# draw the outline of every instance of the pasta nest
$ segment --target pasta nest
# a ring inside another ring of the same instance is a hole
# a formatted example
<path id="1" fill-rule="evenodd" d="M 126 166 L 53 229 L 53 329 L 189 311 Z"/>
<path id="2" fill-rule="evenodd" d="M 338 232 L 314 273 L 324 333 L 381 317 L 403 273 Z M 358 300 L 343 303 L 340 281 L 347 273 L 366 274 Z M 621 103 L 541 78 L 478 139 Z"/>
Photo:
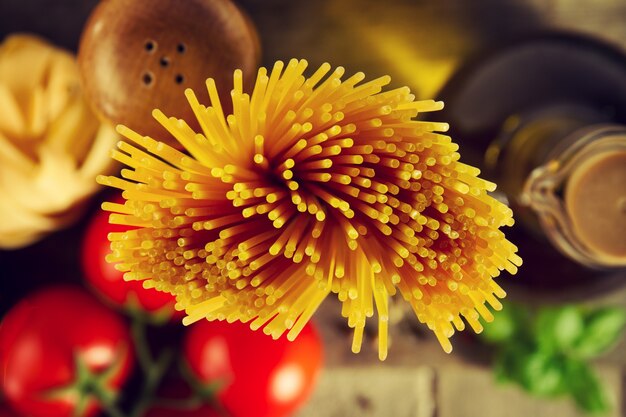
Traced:
<path id="1" fill-rule="evenodd" d="M 90 110 L 81 93 L 77 65 L 72 55 L 30 35 L 12 35 L 0 45 L 0 193 L 0 248 L 16 248 L 30 244 L 47 234 L 71 223 L 81 212 L 76 208 L 99 188 L 94 179 L 96 175 L 108 172 L 112 165 L 109 154 L 119 137 L 112 126 L 102 125 Z"/>

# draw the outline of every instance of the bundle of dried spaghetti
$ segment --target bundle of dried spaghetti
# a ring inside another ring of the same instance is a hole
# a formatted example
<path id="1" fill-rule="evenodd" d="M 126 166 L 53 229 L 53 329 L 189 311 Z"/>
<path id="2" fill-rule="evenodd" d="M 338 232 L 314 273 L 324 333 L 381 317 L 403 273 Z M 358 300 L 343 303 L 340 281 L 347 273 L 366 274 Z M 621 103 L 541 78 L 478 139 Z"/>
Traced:
<path id="1" fill-rule="evenodd" d="M 96 175 L 107 172 L 112 166 L 109 154 L 118 137 L 112 126 L 101 125 L 89 109 L 81 93 L 77 66 L 73 56 L 33 36 L 15 35 L 6 39 L 0 47 L 0 248 L 14 248 L 30 244 L 48 233 L 67 225 L 80 215 L 79 205 L 99 188 L 93 179 Z"/>
<path id="2" fill-rule="evenodd" d="M 236 70 L 232 93 L 233 115 L 224 115 L 213 80 L 206 81 L 212 105 L 200 104 L 190 89 L 185 93 L 203 131 L 195 132 L 185 122 L 154 111 L 153 116 L 188 150 L 188 155 L 121 126 L 117 130 L 129 140 L 119 143 L 114 158 L 130 167 L 121 171 L 122 178 L 99 176 L 99 182 L 124 190 L 125 204 L 104 203 L 112 222 L 140 227 L 125 233 L 112 233 L 110 262 L 116 262 L 128 280 L 145 280 L 145 285 L 176 295 L 178 308 L 186 310 L 185 324 L 202 319 L 250 322 L 250 326 L 276 338 L 285 332 L 292 340 L 331 291 L 344 303 L 342 313 L 354 330 L 353 351 L 359 352 L 366 319 L 378 313 L 380 358 L 387 356 L 388 299 L 398 292 L 412 307 L 418 319 L 433 330 L 446 352 L 452 350 L 448 338 L 466 322 L 476 331 L 482 330 L 478 318 L 493 319 L 485 303 L 499 310 L 504 292 L 492 279 L 505 269 L 514 274 L 521 263 L 515 248 L 498 228 L 513 223 L 511 210 L 488 195 L 496 186 L 477 177 L 479 170 L 459 162 L 458 146 L 440 132 L 447 130 L 447 124 L 414 120 L 418 113 L 441 109 L 441 102 L 415 100 L 408 87 L 382 91 L 391 78 L 385 76 L 365 83 L 362 72 L 342 80 L 344 69 L 324 64 L 308 78 L 303 75 L 308 62 L 293 60 L 285 66 L 278 61 L 269 74 L 261 67 L 251 95 L 242 91 L 242 73 Z"/>

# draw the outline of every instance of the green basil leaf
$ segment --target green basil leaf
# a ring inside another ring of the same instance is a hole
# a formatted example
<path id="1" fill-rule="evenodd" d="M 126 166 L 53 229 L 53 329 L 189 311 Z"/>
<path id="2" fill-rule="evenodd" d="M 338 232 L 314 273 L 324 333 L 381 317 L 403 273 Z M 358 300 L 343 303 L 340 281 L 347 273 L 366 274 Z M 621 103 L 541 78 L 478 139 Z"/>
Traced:
<path id="1" fill-rule="evenodd" d="M 607 307 L 595 310 L 590 313 L 586 318 L 584 324 L 584 331 L 574 344 L 572 348 L 572 354 L 581 358 L 591 358 L 607 351 L 617 343 L 621 337 L 626 323 L 626 313 L 623 309 Z"/>
<path id="2" fill-rule="evenodd" d="M 502 382 L 507 381 L 515 382 L 523 386 L 524 377 L 523 374 L 523 365 L 526 361 L 528 357 L 532 354 L 533 350 L 530 346 L 510 344 L 497 353 L 494 363 L 494 372 L 497 380 Z"/>
<path id="3" fill-rule="evenodd" d="M 570 394 L 571 394 L 578 407 L 586 412 L 593 414 L 603 414 L 611 411 L 611 404 L 608 396 L 604 388 L 591 368 L 586 364 L 580 361 L 570 360 L 566 366 L 566 378 Z"/>
<path id="4" fill-rule="evenodd" d="M 506 303 L 501 311 L 494 312 L 494 320 L 489 323 L 483 323 L 484 330 L 480 335 L 481 339 L 489 343 L 498 344 L 515 343 L 519 343 L 519 339 L 523 338 L 522 329 L 527 328 L 528 316 L 527 311 L 521 307 L 516 305 Z"/>
<path id="5" fill-rule="evenodd" d="M 570 350 L 576 341 L 580 340 L 584 330 L 584 323 L 582 314 L 579 308 L 570 305 L 559 308 L 542 309 L 539 313 L 536 320 L 536 332 L 537 341 L 541 349 L 545 351 L 556 352 L 564 352 Z"/>
<path id="6" fill-rule="evenodd" d="M 565 386 L 564 370 L 560 362 L 559 358 L 551 354 L 539 351 L 528 356 L 521 365 L 522 367 L 523 386 L 531 393 L 540 396 L 555 396 L 565 391 Z"/>
<path id="7" fill-rule="evenodd" d="M 526 391 L 534 395 L 545 397 L 554 396 L 565 392 L 566 386 L 564 375 L 564 368 L 560 362 L 560 358 L 543 352 L 537 351 L 531 346 L 507 346 L 507 348 L 502 350 L 496 358 L 494 365 L 494 370 L 497 381 L 502 382 L 508 381 L 513 382 L 519 385 Z"/>

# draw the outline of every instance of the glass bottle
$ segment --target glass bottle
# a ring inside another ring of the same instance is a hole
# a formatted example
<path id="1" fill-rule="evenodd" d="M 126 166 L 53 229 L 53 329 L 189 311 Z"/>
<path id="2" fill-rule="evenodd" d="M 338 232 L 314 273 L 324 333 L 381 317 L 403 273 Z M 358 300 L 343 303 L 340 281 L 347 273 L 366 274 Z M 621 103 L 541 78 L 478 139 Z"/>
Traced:
<path id="1" fill-rule="evenodd" d="M 501 136 L 488 149 L 485 156 L 485 169 L 499 181 L 500 186 L 517 214 L 517 220 L 532 233 L 544 236 L 567 257 L 587 267 L 604 269 L 626 267 L 626 127 L 618 124 L 589 124 L 593 117 L 592 113 L 584 108 L 565 106 L 546 109 L 532 115 L 514 116 L 505 123 Z"/>
<path id="2" fill-rule="evenodd" d="M 526 39 L 479 57 L 456 74 L 439 96 L 447 104 L 441 119 L 450 122 L 452 136 L 460 145 L 463 159 L 482 168 L 484 176 L 498 184 L 497 196 L 512 206 L 517 223 L 509 234 L 526 262 L 516 281 L 535 289 L 558 293 L 565 287 L 588 292 L 592 281 L 594 290 L 614 286 L 615 282 L 626 283 L 626 142 L 626 58 L 622 52 L 597 40 L 573 34 L 555 34 Z"/>

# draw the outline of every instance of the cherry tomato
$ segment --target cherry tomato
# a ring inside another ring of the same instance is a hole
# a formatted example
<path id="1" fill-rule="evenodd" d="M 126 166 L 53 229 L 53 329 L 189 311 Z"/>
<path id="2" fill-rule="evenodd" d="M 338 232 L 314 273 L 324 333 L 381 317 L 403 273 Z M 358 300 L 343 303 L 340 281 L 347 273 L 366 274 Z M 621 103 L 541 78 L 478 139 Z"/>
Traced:
<path id="1" fill-rule="evenodd" d="M 51 417 L 92 416 L 101 407 L 96 391 L 112 399 L 129 375 L 133 359 L 132 345 L 126 324 L 122 319 L 85 291 L 75 287 L 59 286 L 46 289 L 25 298 L 10 310 L 0 326 L 0 364 L 3 370 L 3 389 L 7 402 L 20 413 L 32 417 Z"/>
<path id="2" fill-rule="evenodd" d="M 217 398 L 226 410 L 234 417 L 280 417 L 289 415 L 309 398 L 321 366 L 323 354 L 321 341 L 317 331 L 311 323 L 307 324 L 294 342 L 288 341 L 285 336 L 275 340 L 259 331 L 253 331 L 245 324 L 237 322 L 231 324 L 218 321 L 202 321 L 190 326 L 184 341 L 184 355 L 191 373 L 201 383 L 207 385 L 220 384 L 217 393 Z"/>
<path id="3" fill-rule="evenodd" d="M 93 217 L 87 229 L 83 244 L 81 257 L 84 274 L 89 284 L 107 301 L 116 306 L 131 310 L 138 308 L 154 315 L 162 315 L 168 318 L 174 317 L 180 320 L 185 314 L 181 312 L 175 312 L 174 308 L 175 300 L 171 294 L 160 292 L 154 289 L 145 289 L 141 281 L 124 281 L 124 273 L 116 269 L 114 264 L 108 263 L 104 257 L 111 252 L 108 234 L 114 232 L 123 232 L 133 228 L 128 226 L 109 224 L 109 212 L 100 210 Z M 120 204 L 125 201 L 119 196 L 112 201 Z"/>

